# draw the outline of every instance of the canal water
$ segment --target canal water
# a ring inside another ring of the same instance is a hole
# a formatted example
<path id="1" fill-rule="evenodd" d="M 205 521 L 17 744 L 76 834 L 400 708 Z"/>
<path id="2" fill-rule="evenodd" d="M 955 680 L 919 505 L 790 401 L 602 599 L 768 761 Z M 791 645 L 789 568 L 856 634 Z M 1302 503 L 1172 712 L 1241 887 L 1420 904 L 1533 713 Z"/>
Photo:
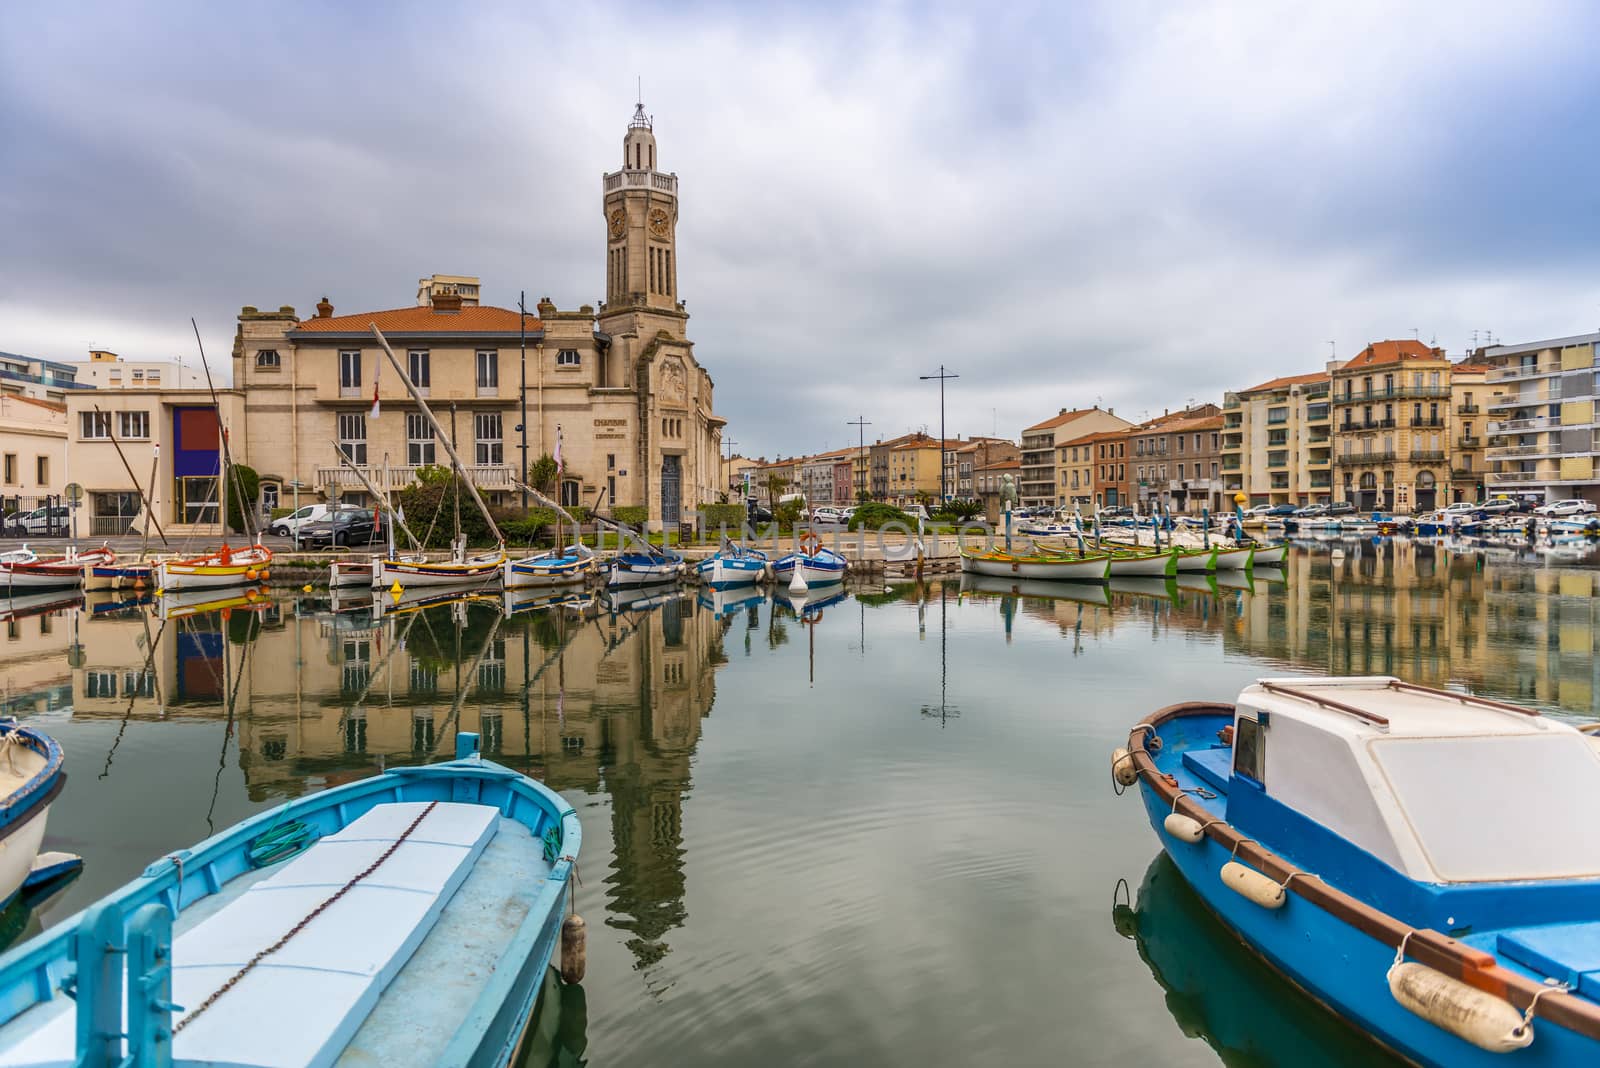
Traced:
<path id="1" fill-rule="evenodd" d="M 398 765 L 448 757 L 456 730 L 479 731 L 487 753 L 554 786 L 578 808 L 585 836 L 576 906 L 589 922 L 589 974 L 581 990 L 548 984 L 527 1065 L 1041 1065 L 1388 1064 L 1379 1051 L 1279 981 L 1219 927 L 1161 854 L 1136 798 L 1112 793 L 1108 755 L 1146 711 L 1183 699 L 1229 699 L 1258 675 L 1385 673 L 1590 717 L 1600 694 L 1600 570 L 1532 555 L 1463 553 L 1393 541 L 1295 553 L 1284 570 L 1170 585 L 1160 580 L 1092 587 L 949 581 L 854 590 L 802 603 L 682 589 L 617 603 L 585 596 L 554 604 L 484 595 L 443 604 L 275 592 L 216 611 L 195 604 L 21 603 L 5 619 L 0 664 L 6 707 L 64 744 L 71 781 L 52 811 L 46 846 L 86 857 L 81 879 L 34 915 L 10 918 L 19 931 L 58 922 L 162 856 L 269 805 Z"/>

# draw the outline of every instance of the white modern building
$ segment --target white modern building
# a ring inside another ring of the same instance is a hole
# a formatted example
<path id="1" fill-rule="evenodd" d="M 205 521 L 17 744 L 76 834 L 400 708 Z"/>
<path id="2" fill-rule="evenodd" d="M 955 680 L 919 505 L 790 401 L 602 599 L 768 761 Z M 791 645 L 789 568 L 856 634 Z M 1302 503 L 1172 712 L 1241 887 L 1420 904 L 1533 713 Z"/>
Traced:
<path id="1" fill-rule="evenodd" d="M 1600 392 L 1600 368 L 1596 360 L 1599 332 L 1489 348 L 1483 353 L 1487 364 L 1487 486 L 1490 493 L 1538 494 L 1547 502 L 1568 498 L 1585 498 L 1600 505 L 1600 476 L 1595 461 L 1600 452 L 1600 424 L 1595 415 Z"/>

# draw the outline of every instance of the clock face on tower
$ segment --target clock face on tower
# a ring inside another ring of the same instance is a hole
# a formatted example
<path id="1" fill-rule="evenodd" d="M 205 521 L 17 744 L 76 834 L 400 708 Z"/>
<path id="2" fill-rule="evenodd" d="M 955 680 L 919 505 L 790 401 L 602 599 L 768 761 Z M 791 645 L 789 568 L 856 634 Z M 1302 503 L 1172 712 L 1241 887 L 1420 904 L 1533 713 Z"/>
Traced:
<path id="1" fill-rule="evenodd" d="M 658 208 L 651 211 L 648 220 L 649 228 L 652 234 L 659 238 L 667 238 L 670 233 L 670 215 L 663 209 Z"/>
<path id="2" fill-rule="evenodd" d="M 609 217 L 609 232 L 612 240 L 620 240 L 626 232 L 626 214 L 621 208 L 612 211 Z"/>

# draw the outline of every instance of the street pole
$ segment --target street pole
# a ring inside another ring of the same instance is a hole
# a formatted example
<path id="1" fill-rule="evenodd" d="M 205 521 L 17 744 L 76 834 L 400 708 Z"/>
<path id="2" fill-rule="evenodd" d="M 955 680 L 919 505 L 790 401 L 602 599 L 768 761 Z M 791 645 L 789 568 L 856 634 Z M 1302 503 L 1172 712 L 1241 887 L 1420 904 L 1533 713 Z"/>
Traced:
<path id="1" fill-rule="evenodd" d="M 525 291 L 520 291 L 519 295 L 521 384 L 520 389 L 521 423 L 521 465 L 522 469 L 519 479 L 525 485 L 529 475 L 527 420 L 526 342 L 526 322 Z M 521 494 L 522 507 L 525 513 L 529 506 L 528 489 L 524 488 Z"/>
<path id="2" fill-rule="evenodd" d="M 858 429 L 858 460 L 864 455 L 864 427 L 872 424 L 864 419 L 864 415 L 859 415 L 856 421 L 847 421 L 847 425 L 856 425 Z M 864 462 L 862 484 L 857 490 L 858 495 L 866 491 L 869 475 Z M 853 465 L 852 474 L 854 469 Z"/>
<path id="3" fill-rule="evenodd" d="M 940 475 L 940 505 L 947 503 L 946 476 L 945 402 L 945 380 L 961 377 L 957 374 L 949 373 L 941 363 L 938 375 L 919 375 L 920 380 L 938 380 L 940 384 L 940 456 L 941 460 Z"/>

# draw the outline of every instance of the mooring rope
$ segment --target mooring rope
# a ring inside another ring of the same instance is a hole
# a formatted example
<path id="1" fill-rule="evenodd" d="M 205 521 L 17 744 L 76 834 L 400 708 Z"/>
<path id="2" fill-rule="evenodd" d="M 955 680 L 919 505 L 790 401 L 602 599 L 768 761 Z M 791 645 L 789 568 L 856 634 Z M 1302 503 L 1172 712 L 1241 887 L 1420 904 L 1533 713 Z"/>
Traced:
<path id="1" fill-rule="evenodd" d="M 264 959 L 282 948 L 318 916 L 340 899 L 351 889 L 378 869 L 409 837 L 439 803 L 431 801 L 418 816 L 386 850 L 365 869 L 354 876 L 343 886 L 320 904 L 275 943 L 257 953 L 243 967 L 207 998 L 194 1010 L 177 1023 L 172 1030 L 175 1035 L 214 1004 Z"/>

